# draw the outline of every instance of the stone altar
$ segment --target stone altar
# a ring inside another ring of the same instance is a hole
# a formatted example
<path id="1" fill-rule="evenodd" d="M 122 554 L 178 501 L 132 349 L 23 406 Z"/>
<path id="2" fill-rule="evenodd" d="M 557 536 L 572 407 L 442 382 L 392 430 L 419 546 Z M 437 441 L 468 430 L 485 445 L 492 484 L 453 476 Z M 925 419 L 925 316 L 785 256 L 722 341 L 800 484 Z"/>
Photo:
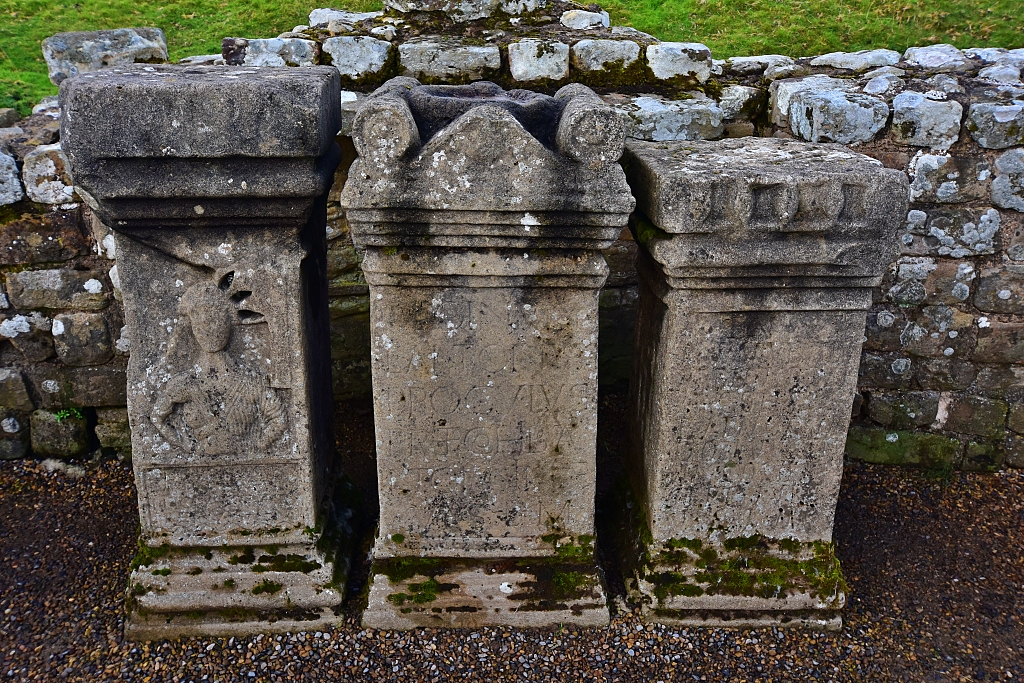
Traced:
<path id="1" fill-rule="evenodd" d="M 838 628 L 846 588 L 830 542 L 871 288 L 879 285 L 885 266 L 897 256 L 896 232 L 907 214 L 908 184 L 905 175 L 839 145 L 812 145 L 768 137 L 732 141 L 664 143 L 629 141 L 623 161 L 639 207 L 630 224 L 641 248 L 636 262 L 641 283 L 632 384 L 630 481 L 622 503 L 633 515 L 623 552 L 628 586 L 652 620 L 693 625 L 725 623 L 742 626 L 788 623 Z"/>
<path id="2" fill-rule="evenodd" d="M 608 622 L 603 579 L 593 557 L 596 436 L 598 292 L 609 272 L 601 252 L 619 236 L 634 205 L 618 161 L 625 141 L 622 122 L 589 88 L 570 84 L 551 97 L 525 91 L 505 91 L 487 82 L 466 86 L 422 86 L 411 78 L 395 78 L 371 95 L 353 123 L 353 139 L 358 155 L 341 196 L 354 239 L 365 251 L 363 267 L 370 289 L 373 387 L 381 513 L 364 624 L 373 627 L 584 624 L 597 625 Z"/>
<path id="3" fill-rule="evenodd" d="M 128 408 L 141 521 L 140 551 L 131 573 L 127 635 L 142 639 L 187 635 L 313 630 L 334 622 L 344 594 L 346 555 L 340 552 L 339 523 L 330 501 L 332 456 L 329 346 L 325 265 L 326 197 L 340 153 L 334 139 L 341 124 L 338 72 L 329 66 L 303 69 L 137 66 L 80 75 L 61 83 L 61 139 L 80 195 L 115 233 L 117 261 L 131 351 L 128 373 Z"/>

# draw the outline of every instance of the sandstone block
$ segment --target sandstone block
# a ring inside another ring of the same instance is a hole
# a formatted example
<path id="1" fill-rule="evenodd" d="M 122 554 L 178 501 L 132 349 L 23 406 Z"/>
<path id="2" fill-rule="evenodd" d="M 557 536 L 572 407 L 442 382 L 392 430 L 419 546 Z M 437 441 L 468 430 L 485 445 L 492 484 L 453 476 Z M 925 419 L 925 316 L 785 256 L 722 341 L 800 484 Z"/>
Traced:
<path id="1" fill-rule="evenodd" d="M 580 30 L 594 28 L 609 27 L 610 23 L 610 18 L 608 13 L 604 11 L 596 12 L 581 10 L 570 10 L 563 13 L 560 18 L 560 23 L 567 28 Z"/>
<path id="2" fill-rule="evenodd" d="M 302 38 L 275 38 L 261 39 L 223 38 L 222 55 L 226 64 L 262 67 L 311 66 L 319 63 L 320 47 L 316 41 Z"/>
<path id="3" fill-rule="evenodd" d="M 531 81 L 543 79 L 561 80 L 569 76 L 569 46 L 559 41 L 546 41 L 527 38 L 508 46 L 509 67 L 512 77 L 517 81 Z"/>
<path id="4" fill-rule="evenodd" d="M 125 66 L 136 62 L 153 63 L 167 62 L 168 56 L 167 45 L 163 31 L 157 28 L 123 28 L 110 30 L 59 33 L 42 40 L 42 52 L 48 68 L 50 81 L 57 86 L 64 80 L 80 73 L 90 72 L 110 67 Z"/>
<path id="5" fill-rule="evenodd" d="M 967 389 L 979 374 L 976 366 L 963 360 L 948 358 L 931 358 L 919 360 L 914 367 L 913 377 L 919 385 L 923 388 L 945 391 L 958 391 Z"/>
<path id="6" fill-rule="evenodd" d="M 730 563 L 747 538 L 770 550 L 790 538 L 795 562 L 817 541 L 830 540 L 871 288 L 877 286 L 897 250 L 895 235 L 907 212 L 906 177 L 837 145 L 810 145 L 768 137 L 716 142 L 655 143 L 628 141 L 624 164 L 638 204 L 630 226 L 641 249 L 637 261 L 640 289 L 632 386 L 641 388 L 630 400 L 632 446 L 626 463 L 643 526 L 630 530 L 631 537 L 652 539 L 623 553 L 629 589 L 647 600 L 647 618 L 678 623 L 719 622 L 743 612 L 742 623 L 769 623 L 793 617 L 819 625 L 834 624 L 845 597 L 837 584 L 826 587 L 793 577 L 786 590 L 725 592 L 692 571 L 693 556 L 681 557 L 677 548 L 710 549 Z M 676 584 L 676 590 L 656 590 L 667 582 Z M 649 562 L 631 563 L 630 559 L 647 555 Z M 909 361 L 898 372 L 909 374 Z"/>
<path id="7" fill-rule="evenodd" d="M 965 471 L 982 472 L 995 472 L 1000 470 L 1006 456 L 1006 451 L 1001 443 L 997 444 L 986 442 L 969 442 L 966 445 L 961 465 L 961 469 Z"/>
<path id="8" fill-rule="evenodd" d="M 973 361 L 984 363 L 1003 363 L 1014 364 L 1024 362 L 1024 326 L 1020 323 L 992 321 L 984 320 L 984 326 L 979 329 L 977 346 L 973 355 Z"/>
<path id="9" fill-rule="evenodd" d="M 16 410 L 32 410 L 34 406 L 27 392 L 24 380 L 19 370 L 15 368 L 0 368 L 0 407 Z"/>
<path id="10" fill-rule="evenodd" d="M 701 43 L 666 42 L 651 45 L 646 48 L 646 56 L 648 65 L 656 77 L 660 79 L 669 79 L 679 77 L 691 77 L 702 83 L 708 80 L 711 74 L 711 50 Z"/>
<path id="11" fill-rule="evenodd" d="M 1000 230 L 1001 218 L 999 212 L 991 208 L 964 208 L 954 207 L 932 209 L 927 213 L 918 209 L 911 212 L 919 222 L 919 229 L 909 228 L 901 239 L 908 252 L 959 258 L 970 256 L 995 253 Z"/>
<path id="12" fill-rule="evenodd" d="M 1008 423 L 1008 428 L 1014 432 L 1020 434 L 1024 434 L 1024 403 L 1014 403 L 1009 406 Z"/>
<path id="13" fill-rule="evenodd" d="M 26 372 L 40 400 L 40 407 L 51 410 L 73 407 L 117 406 L 126 404 L 126 371 L 124 362 L 115 360 L 105 365 L 96 367 L 66 367 L 41 363 L 27 369 Z"/>
<path id="14" fill-rule="evenodd" d="M 79 208 L 50 210 L 43 213 L 24 213 L 18 218 L 0 226 L 0 265 L 19 265 L 65 261 L 88 253 L 88 245 L 80 227 L 81 213 Z"/>
<path id="15" fill-rule="evenodd" d="M 62 88 L 63 136 L 75 178 L 92 200 L 97 217 L 115 230 L 117 268 L 132 356 L 118 396 L 87 397 L 108 406 L 128 405 L 144 548 L 169 547 L 161 558 L 142 555 L 132 578 L 135 606 L 125 631 L 136 638 L 317 629 L 333 622 L 344 593 L 342 508 L 331 517 L 330 369 L 326 280 L 326 195 L 341 153 L 333 139 L 340 128 L 340 73 L 333 66 L 286 69 L 160 66 L 153 70 L 114 69 L 69 80 Z M 90 373 L 124 371 L 123 357 L 98 368 L 34 368 L 34 381 L 53 402 L 78 393 Z M 116 133 L 94 121 L 99 117 L 120 121 Z M 228 571 L 216 575 L 221 582 L 215 589 L 209 576 L 218 565 Z M 60 337 L 84 321 L 75 318 Z"/>
<path id="16" fill-rule="evenodd" d="M 907 389 L 914 378 L 916 368 L 914 361 L 903 354 L 881 354 L 863 353 L 859 369 L 859 386 L 871 388 Z"/>
<path id="17" fill-rule="evenodd" d="M 114 423 L 105 423 L 97 424 L 94 430 L 97 440 L 102 448 L 109 448 L 114 450 L 123 456 L 130 456 L 131 452 L 131 436 L 128 421 Z"/>
<path id="18" fill-rule="evenodd" d="M 22 175 L 26 194 L 31 201 L 47 204 L 61 204 L 73 202 L 75 198 L 73 183 L 67 168 L 67 161 L 59 143 L 49 145 L 42 145 L 26 155 L 23 162 Z"/>
<path id="19" fill-rule="evenodd" d="M 819 56 L 811 60 L 810 65 L 815 66 L 824 66 L 855 71 L 866 71 L 872 68 L 896 65 L 902 56 L 896 51 L 884 49 L 874 49 L 872 50 L 863 50 L 851 53 L 843 52 L 834 52 Z"/>
<path id="20" fill-rule="evenodd" d="M 72 458 L 87 454 L 90 445 L 87 421 L 79 409 L 67 409 L 53 413 L 46 410 L 37 410 L 31 414 L 31 449 L 36 455 Z"/>
<path id="21" fill-rule="evenodd" d="M 970 68 L 970 62 L 962 52 L 953 45 L 945 44 L 936 44 L 931 46 L 919 47 L 911 47 L 906 50 L 903 57 L 908 64 L 932 72 L 951 72 L 964 71 Z"/>
<path id="22" fill-rule="evenodd" d="M 8 338 L 16 349 L 22 353 L 27 361 L 35 363 L 46 360 L 54 355 L 54 348 L 51 332 L 51 320 L 37 312 L 27 316 L 19 314 L 12 317 L 5 317 L 0 324 L 0 336 Z"/>
<path id="23" fill-rule="evenodd" d="M 889 111 L 888 106 L 884 101 L 867 95 L 836 90 L 823 92 L 803 90 L 794 94 L 790 100 L 789 119 L 791 129 L 794 134 L 805 140 L 813 142 L 835 142 L 846 144 L 869 142 L 887 123 Z"/>
<path id="24" fill-rule="evenodd" d="M 958 140 L 963 110 L 961 104 L 953 100 L 934 100 L 921 93 L 906 91 L 893 98 L 893 115 L 892 128 L 894 139 L 901 144 L 929 147 L 936 149 L 947 149 Z"/>
<path id="25" fill-rule="evenodd" d="M 970 106 L 967 119 L 967 129 L 973 138 L 980 146 L 990 149 L 1003 149 L 1024 144 L 1024 103 L 1013 102 L 1008 104 L 994 103 L 975 103 Z"/>
<path id="26" fill-rule="evenodd" d="M 731 85 L 723 88 L 719 105 L 722 110 L 723 119 L 727 121 L 750 118 L 753 113 L 757 102 L 762 96 L 764 91 L 755 87 L 738 85 Z"/>
<path id="27" fill-rule="evenodd" d="M 1008 405 L 1003 401 L 968 395 L 955 397 L 947 408 L 947 415 L 942 425 L 944 429 L 955 432 L 992 438 L 1002 433 L 1005 427 Z"/>
<path id="28" fill-rule="evenodd" d="M 960 441 L 937 434 L 925 432 L 892 430 L 868 427 L 852 426 L 845 447 L 846 456 L 852 459 L 874 463 L 906 466 L 907 465 L 922 467 L 928 469 L 942 469 L 951 468 L 955 462 L 961 445 Z"/>
<path id="29" fill-rule="evenodd" d="M 20 114 L 18 113 L 16 109 L 4 107 L 6 108 L 0 108 L 0 128 L 6 128 L 14 126 L 21 118 Z"/>
<path id="30" fill-rule="evenodd" d="M 65 269 L 51 269 L 49 270 L 29 270 L 7 273 L 7 293 L 12 303 L 19 308 L 98 310 L 105 308 L 110 302 L 110 287 L 104 283 L 103 272 L 90 270 L 81 271 Z"/>
<path id="31" fill-rule="evenodd" d="M 781 128 L 789 128 L 791 104 L 794 96 L 801 92 L 810 91 L 822 93 L 835 90 L 847 90 L 853 87 L 853 82 L 821 75 L 816 75 L 802 78 L 775 80 L 769 87 L 769 104 L 771 111 L 772 123 Z"/>
<path id="32" fill-rule="evenodd" d="M 628 137 L 642 140 L 665 141 L 715 139 L 722 136 L 724 112 L 721 107 L 711 99 L 668 100 L 660 97 L 641 96 L 613 102 L 612 106 L 622 116 Z"/>
<path id="33" fill-rule="evenodd" d="M 507 93 L 489 82 L 459 87 L 426 87 L 407 79 L 393 79 L 375 92 L 360 111 L 352 131 L 358 155 L 341 196 L 356 245 L 365 250 L 362 266 L 370 291 L 371 355 L 381 509 L 364 624 L 381 628 L 445 625 L 607 623 L 603 584 L 593 559 L 593 497 L 595 489 L 598 291 L 609 273 L 601 253 L 619 236 L 634 204 L 618 161 L 625 136 L 620 120 L 591 90 L 574 83 L 552 97 L 521 91 Z M 544 609 L 544 594 L 559 590 L 538 567 L 545 565 L 581 578 Z M 452 586 L 424 596 L 424 585 Z"/>
<path id="34" fill-rule="evenodd" d="M 29 419 L 26 414 L 9 410 L 0 410 L 0 460 L 10 460 L 23 458 L 27 455 L 29 448 Z"/>
<path id="35" fill-rule="evenodd" d="M 761 73 L 770 68 L 791 67 L 796 64 L 791 57 L 780 55 L 761 55 L 759 56 L 751 56 L 733 57 L 726 60 L 727 66 L 730 71 L 739 75 L 748 75 Z"/>
<path id="36" fill-rule="evenodd" d="M 573 44 L 571 51 L 571 62 L 573 67 L 582 71 L 589 72 L 600 71 L 612 68 L 623 68 L 627 67 L 638 59 L 640 52 L 640 47 L 636 42 L 626 40 L 586 39 Z"/>
<path id="37" fill-rule="evenodd" d="M 911 200 L 916 202 L 959 203 L 987 199 L 991 181 L 991 169 L 985 157 L 942 153 L 928 153 L 921 151 L 912 159 L 909 167 Z"/>
<path id="38" fill-rule="evenodd" d="M 326 8 L 319 8 L 311 11 L 309 15 L 309 26 L 315 26 L 327 24 L 331 21 L 336 21 L 351 25 L 354 25 L 363 21 L 375 19 L 383 14 L 379 11 L 367 12 L 355 12 Z"/>
<path id="39" fill-rule="evenodd" d="M 1010 269 L 1005 266 L 983 269 L 973 301 L 976 308 L 987 313 L 1024 314 L 1024 273 L 1018 272 L 1017 268 Z"/>
<path id="40" fill-rule="evenodd" d="M 57 314 L 52 321 L 52 331 L 56 352 L 61 361 L 68 365 L 77 366 L 103 365 L 113 357 L 113 348 L 107 323 L 102 315 L 94 313 Z"/>
<path id="41" fill-rule="evenodd" d="M 341 36 L 326 39 L 322 45 L 323 51 L 330 55 L 332 64 L 343 75 L 355 80 L 380 72 L 386 64 L 392 49 L 392 43 L 365 36 Z"/>
<path id="42" fill-rule="evenodd" d="M 488 45 L 484 46 L 465 44 L 457 40 L 429 37 L 422 40 L 404 43 L 399 46 L 400 62 L 403 74 L 417 78 L 441 80 L 445 82 L 462 79 L 469 81 L 483 78 L 501 66 L 500 52 L 498 46 Z"/>
<path id="43" fill-rule="evenodd" d="M 996 176 L 992 182 L 992 201 L 994 205 L 1003 208 L 1024 212 L 1024 149 L 1011 149 L 997 157 L 995 162 Z"/>
<path id="44" fill-rule="evenodd" d="M 2 145 L 0 147 L 0 206 L 11 204 L 22 200 L 25 196 L 22 186 L 16 161 L 14 157 L 4 153 Z"/>
<path id="45" fill-rule="evenodd" d="M 872 392 L 868 404 L 868 414 L 873 421 L 894 429 L 910 429 L 927 426 L 935 420 L 939 404 L 940 394 L 936 391 L 927 391 L 923 392 L 912 392 L 890 393 Z"/>

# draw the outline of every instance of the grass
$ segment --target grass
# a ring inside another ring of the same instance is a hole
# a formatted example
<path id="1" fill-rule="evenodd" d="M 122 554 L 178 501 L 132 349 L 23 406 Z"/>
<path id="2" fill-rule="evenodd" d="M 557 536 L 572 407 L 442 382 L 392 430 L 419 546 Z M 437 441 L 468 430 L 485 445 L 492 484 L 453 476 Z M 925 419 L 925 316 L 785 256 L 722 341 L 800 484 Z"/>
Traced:
<path id="1" fill-rule="evenodd" d="M 665 40 L 699 41 L 709 45 L 716 57 L 772 53 L 802 56 L 835 51 L 885 47 L 902 51 L 908 46 L 947 41 L 961 47 L 981 46 L 1024 47 L 1024 11 L 1016 0 L 609 0 L 603 3 L 616 24 L 633 26 Z M 57 91 L 49 82 L 39 43 L 55 32 L 137 26 L 158 26 L 166 32 L 171 58 L 219 52 L 222 37 L 270 37 L 308 21 L 308 12 L 319 4 L 363 11 L 379 7 L 379 0 L 223 0 L 216 2 L 177 0 L 150 3 L 125 0 L 82 0 L 78 2 L 31 0 L 0 0 L 0 107 L 16 106 L 24 115 L 40 99 Z"/>

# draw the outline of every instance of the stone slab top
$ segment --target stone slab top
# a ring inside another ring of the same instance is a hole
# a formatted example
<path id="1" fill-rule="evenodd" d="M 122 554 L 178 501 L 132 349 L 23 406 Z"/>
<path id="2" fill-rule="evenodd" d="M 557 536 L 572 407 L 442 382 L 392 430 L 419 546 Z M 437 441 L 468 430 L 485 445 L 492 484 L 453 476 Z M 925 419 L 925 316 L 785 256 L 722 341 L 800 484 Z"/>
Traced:
<path id="1" fill-rule="evenodd" d="M 319 157 L 329 150 L 341 125 L 339 73 L 332 67 L 299 68 L 153 65 L 140 64 L 81 74 L 60 84 L 61 138 L 64 151 L 73 161 L 91 158 L 130 158 Z"/>
<path id="2" fill-rule="evenodd" d="M 656 227 L 669 233 L 716 233 L 738 226 L 764 232 L 826 232 L 850 222 L 860 224 L 881 216 L 887 222 L 904 220 L 908 181 L 902 172 L 882 167 L 881 162 L 837 144 L 816 144 L 777 138 L 744 138 L 736 140 L 664 142 L 628 141 L 623 160 L 637 204 Z"/>

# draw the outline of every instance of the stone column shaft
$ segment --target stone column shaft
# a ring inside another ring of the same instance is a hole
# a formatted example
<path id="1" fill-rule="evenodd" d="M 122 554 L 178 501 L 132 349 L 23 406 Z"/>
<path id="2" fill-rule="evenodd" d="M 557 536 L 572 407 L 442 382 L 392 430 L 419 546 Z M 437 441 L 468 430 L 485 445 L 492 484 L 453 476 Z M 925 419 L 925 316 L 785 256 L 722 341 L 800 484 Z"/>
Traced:
<path id="1" fill-rule="evenodd" d="M 344 574 L 329 504 L 332 446 L 325 257 L 326 196 L 339 153 L 333 138 L 340 126 L 338 74 L 333 68 L 298 69 L 138 66 L 81 75 L 61 84 L 62 138 L 76 184 L 99 218 L 115 231 L 117 259 L 131 349 L 128 371 L 128 405 L 141 523 L 141 550 L 132 567 L 127 634 L 136 638 L 316 629 L 333 622 L 344 593 Z"/>
<path id="2" fill-rule="evenodd" d="M 838 625 L 846 589 L 830 543 L 867 310 L 885 267 L 896 255 L 895 233 L 907 211 L 907 181 L 902 174 L 836 145 L 810 145 L 772 139 L 750 139 L 712 143 L 628 143 L 624 160 L 639 207 L 630 224 L 641 247 L 637 263 L 641 283 L 632 387 L 631 485 L 622 502 L 633 511 L 631 539 L 623 553 L 630 588 L 652 619 L 686 624 L 729 623 L 737 625 L 796 623 L 830 627 Z"/>
<path id="3" fill-rule="evenodd" d="M 520 91 L 507 94 L 489 82 L 465 87 L 425 87 L 410 79 L 393 79 L 370 98 L 355 120 L 352 137 L 359 153 L 342 196 L 355 240 L 366 250 L 363 266 L 371 296 L 372 362 L 381 512 L 365 624 L 378 627 L 503 624 L 538 626 L 567 622 L 596 625 L 608 621 L 602 579 L 593 558 L 597 396 L 597 295 L 609 272 L 600 252 L 620 234 L 633 204 L 617 161 L 624 142 L 621 124 L 590 90 L 572 86 L 553 98 Z"/>

